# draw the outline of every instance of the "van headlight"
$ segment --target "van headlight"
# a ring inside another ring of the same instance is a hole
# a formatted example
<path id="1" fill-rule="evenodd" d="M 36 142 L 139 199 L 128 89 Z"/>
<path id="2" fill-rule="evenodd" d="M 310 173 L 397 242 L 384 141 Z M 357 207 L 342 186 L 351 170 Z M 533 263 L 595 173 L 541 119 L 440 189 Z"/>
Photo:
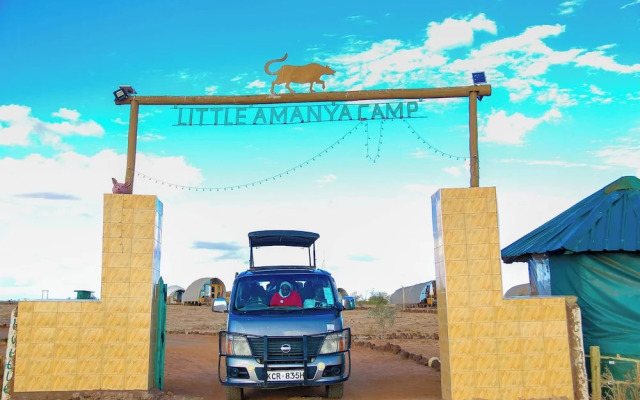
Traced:
<path id="1" fill-rule="evenodd" d="M 248 342 L 246 337 L 241 335 L 227 334 L 226 339 L 226 349 L 228 355 L 245 356 L 251 356 L 251 350 Z"/>
<path id="2" fill-rule="evenodd" d="M 333 333 L 326 336 L 319 352 L 319 354 L 329 354 L 333 353 L 342 352 L 348 349 L 349 337 L 349 332 L 350 331 L 346 330 L 338 333 Z"/>

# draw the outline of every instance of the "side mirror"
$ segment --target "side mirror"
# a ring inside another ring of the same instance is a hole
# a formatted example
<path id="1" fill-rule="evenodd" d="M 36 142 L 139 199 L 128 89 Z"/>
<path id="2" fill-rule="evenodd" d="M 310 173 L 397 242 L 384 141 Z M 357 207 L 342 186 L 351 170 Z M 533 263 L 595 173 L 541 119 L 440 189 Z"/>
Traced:
<path id="1" fill-rule="evenodd" d="M 225 298 L 217 298 L 212 301 L 212 311 L 215 312 L 228 312 L 228 304 Z"/>

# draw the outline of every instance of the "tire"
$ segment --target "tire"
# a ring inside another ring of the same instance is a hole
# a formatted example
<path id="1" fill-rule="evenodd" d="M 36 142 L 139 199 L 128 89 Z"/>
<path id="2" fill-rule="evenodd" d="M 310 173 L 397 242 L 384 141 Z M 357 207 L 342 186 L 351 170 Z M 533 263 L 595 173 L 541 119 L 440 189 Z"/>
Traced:
<path id="1" fill-rule="evenodd" d="M 341 383 L 326 386 L 326 397 L 329 398 L 338 398 L 338 399 L 343 397 L 344 382 L 339 382 Z"/>
<path id="2" fill-rule="evenodd" d="M 243 389 L 239 387 L 227 386 L 225 387 L 226 391 L 226 400 L 242 400 L 243 398 Z"/>

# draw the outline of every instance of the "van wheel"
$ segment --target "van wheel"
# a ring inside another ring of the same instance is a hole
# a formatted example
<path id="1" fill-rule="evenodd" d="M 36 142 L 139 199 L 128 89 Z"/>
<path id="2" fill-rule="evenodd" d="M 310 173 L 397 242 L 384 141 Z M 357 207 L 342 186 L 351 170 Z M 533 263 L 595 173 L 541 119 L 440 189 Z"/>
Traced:
<path id="1" fill-rule="evenodd" d="M 342 398 L 343 394 L 344 382 L 340 383 L 326 386 L 326 397 L 329 398 Z"/>
<path id="2" fill-rule="evenodd" d="M 227 386 L 226 387 L 226 400 L 242 400 L 243 398 L 243 389 L 239 387 Z"/>

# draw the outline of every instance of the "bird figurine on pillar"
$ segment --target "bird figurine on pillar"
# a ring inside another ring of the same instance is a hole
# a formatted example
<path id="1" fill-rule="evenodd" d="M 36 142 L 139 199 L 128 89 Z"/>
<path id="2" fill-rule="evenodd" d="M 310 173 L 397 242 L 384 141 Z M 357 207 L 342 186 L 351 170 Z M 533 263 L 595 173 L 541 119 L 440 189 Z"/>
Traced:
<path id="1" fill-rule="evenodd" d="M 128 182 L 120 183 L 114 178 L 112 178 L 113 185 L 112 192 L 114 194 L 130 194 L 132 193 L 131 182 Z"/>

